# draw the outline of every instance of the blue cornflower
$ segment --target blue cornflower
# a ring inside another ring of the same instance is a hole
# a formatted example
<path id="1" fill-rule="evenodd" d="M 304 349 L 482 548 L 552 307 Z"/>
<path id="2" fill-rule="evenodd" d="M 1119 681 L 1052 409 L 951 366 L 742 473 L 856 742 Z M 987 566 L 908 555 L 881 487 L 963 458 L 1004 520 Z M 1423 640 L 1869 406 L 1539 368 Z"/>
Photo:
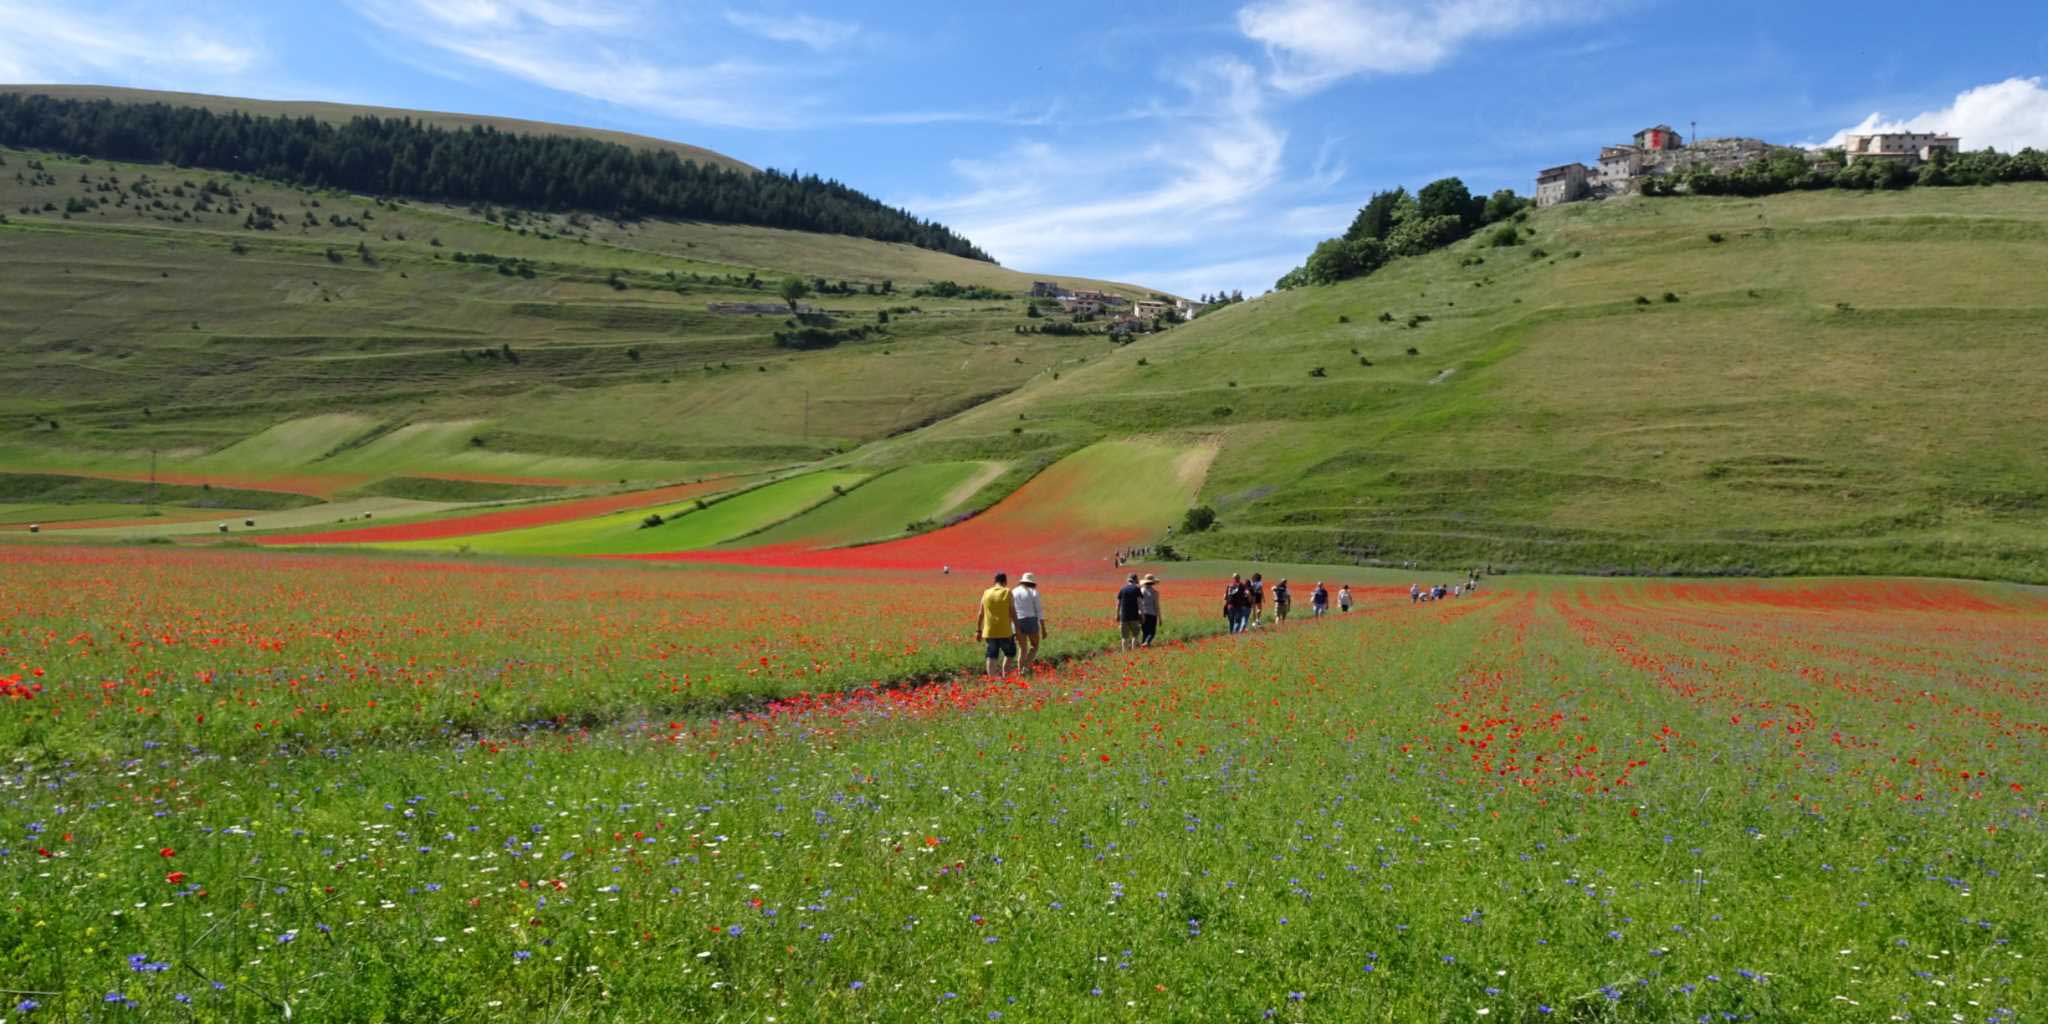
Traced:
<path id="1" fill-rule="evenodd" d="M 533 954 L 527 950 L 518 950 L 513 953 L 514 960 L 519 961 L 529 960 Z"/>
<path id="2" fill-rule="evenodd" d="M 740 936 L 743 932 L 743 927 L 738 924 L 732 924 L 726 930 L 727 934 L 731 936 Z"/>
<path id="3" fill-rule="evenodd" d="M 282 933 L 276 937 L 277 944 L 286 944 L 295 940 L 298 934 L 296 930 L 293 930 Z"/>
<path id="4" fill-rule="evenodd" d="M 187 993 L 174 993 L 173 999 L 182 1004 L 190 1004 L 191 998 Z"/>
<path id="5" fill-rule="evenodd" d="M 858 980 L 850 982 L 849 989 L 855 991 L 859 991 L 865 987 L 865 982 Z"/>
<path id="6" fill-rule="evenodd" d="M 15 1008 L 16 1012 L 26 1014 L 39 1009 L 41 1004 L 37 1001 L 31 998 L 25 998 L 18 1003 Z"/>

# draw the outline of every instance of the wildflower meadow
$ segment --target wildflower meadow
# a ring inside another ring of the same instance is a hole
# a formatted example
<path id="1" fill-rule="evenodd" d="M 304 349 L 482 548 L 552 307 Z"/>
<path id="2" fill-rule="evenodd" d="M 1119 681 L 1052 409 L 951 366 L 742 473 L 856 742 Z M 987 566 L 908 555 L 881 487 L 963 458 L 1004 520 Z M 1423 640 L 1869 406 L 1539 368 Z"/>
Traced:
<path id="1" fill-rule="evenodd" d="M 43 1020 L 1413 1021 L 2028 1021 L 2048 1007 L 2041 920 L 2047 919 L 2048 598 L 2016 587 L 1879 580 L 1707 583 L 1502 578 L 1461 599 L 1417 605 L 1389 576 L 1355 587 L 1355 611 L 1223 636 L 1209 567 L 1165 566 L 1165 641 L 1146 651 L 1115 651 L 1110 572 L 1048 581 L 1049 660 L 1013 678 L 982 678 L 968 636 L 979 579 L 877 570 L 434 562 L 374 555 L 67 547 L 0 549 L 0 963 L 0 1019 Z"/>

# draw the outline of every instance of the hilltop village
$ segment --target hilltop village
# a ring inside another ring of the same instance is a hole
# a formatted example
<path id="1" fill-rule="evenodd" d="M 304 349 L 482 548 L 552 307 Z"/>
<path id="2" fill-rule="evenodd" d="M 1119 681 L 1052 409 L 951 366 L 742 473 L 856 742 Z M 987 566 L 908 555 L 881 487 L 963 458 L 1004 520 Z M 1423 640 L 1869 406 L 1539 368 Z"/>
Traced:
<path id="1" fill-rule="evenodd" d="M 1778 145 L 1745 136 L 1688 140 L 1669 125 L 1661 124 L 1636 132 L 1631 142 L 1603 147 L 1593 165 L 1574 162 L 1544 169 L 1537 174 L 1535 200 L 1540 208 L 1576 201 L 1612 198 L 1641 192 L 1645 183 L 1660 178 L 1674 178 L 1696 170 L 1726 173 L 1783 152 L 1797 153 L 1816 165 L 1836 161 L 1835 151 Z M 1842 163 L 1853 164 L 1861 160 L 1886 160 L 1913 167 L 1934 159 L 1937 151 L 1953 155 L 1960 151 L 1960 138 L 1942 133 L 1879 133 L 1849 136 L 1840 151 Z"/>

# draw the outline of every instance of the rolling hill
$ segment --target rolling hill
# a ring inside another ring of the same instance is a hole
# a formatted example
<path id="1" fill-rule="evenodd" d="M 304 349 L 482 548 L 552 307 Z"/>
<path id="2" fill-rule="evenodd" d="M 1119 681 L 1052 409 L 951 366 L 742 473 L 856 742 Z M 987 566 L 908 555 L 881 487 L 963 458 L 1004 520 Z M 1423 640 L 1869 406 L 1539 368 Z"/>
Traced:
<path id="1" fill-rule="evenodd" d="M 426 531 L 439 548 L 543 554 L 640 554 L 750 563 L 966 564 L 1015 539 L 1004 524 L 1046 521 L 1088 539 L 1062 558 L 1100 560 L 1106 547 L 1160 542 L 1197 557 L 1645 574 L 1910 573 L 2048 582 L 2048 416 L 2036 396 L 2047 374 L 2048 185 L 1621 200 L 1533 212 L 1513 246 L 1474 238 L 1347 283 L 1277 292 L 1119 347 L 1098 333 L 1039 333 L 1024 306 L 1034 275 L 909 245 L 772 228 L 369 197 L 244 176 L 0 149 L 0 351 L 15 386 L 0 400 L 0 473 L 11 474 L 0 517 L 12 525 L 76 512 L 80 527 L 137 519 L 153 466 L 154 533 L 210 536 L 215 517 L 293 533 L 358 515 L 446 523 Z M 1167 536 L 1168 508 L 1212 505 L 1215 529 Z M 789 277 L 822 287 L 802 320 L 776 304 Z M 990 508 L 997 528 L 924 533 Z M 105 525 L 60 533 L 105 539 L 142 528 Z M 637 526 L 648 512 L 683 513 L 658 531 Z M 1140 298 L 1144 287 L 1059 278 Z M 275 494 L 328 504 L 278 511 Z M 708 500 L 678 507 L 673 486 Z M 1115 451 L 1115 472 L 1086 472 Z"/>
<path id="2" fill-rule="evenodd" d="M 1494 249 L 1478 238 L 1347 283 L 1275 293 L 1137 343 L 1055 381 L 1042 380 L 919 434 L 874 445 L 862 460 L 943 459 L 983 450 L 1017 427 L 1056 445 L 1145 432 L 1218 438 L 1223 448 L 1202 490 L 1222 526 L 1176 545 L 1198 555 L 1535 568 L 1616 573 L 1920 573 L 2048 581 L 2048 409 L 2037 398 L 2047 373 L 2048 186 L 2006 185 L 1890 193 L 1798 193 L 1755 199 L 1677 198 L 1578 204 L 1535 213 L 1520 245 Z"/>
<path id="3" fill-rule="evenodd" d="M 270 100 L 96 85 L 0 84 L 0 94 L 40 95 L 88 101 L 105 100 L 122 104 L 159 103 L 179 107 L 193 107 L 219 113 L 244 113 L 252 116 L 306 118 L 339 125 L 357 117 L 404 118 L 449 129 L 482 127 L 513 134 L 566 136 L 620 144 L 635 148 L 671 152 L 686 160 L 751 172 L 755 167 L 710 149 L 639 134 L 589 127 L 484 115 L 402 109 L 312 101 Z"/>

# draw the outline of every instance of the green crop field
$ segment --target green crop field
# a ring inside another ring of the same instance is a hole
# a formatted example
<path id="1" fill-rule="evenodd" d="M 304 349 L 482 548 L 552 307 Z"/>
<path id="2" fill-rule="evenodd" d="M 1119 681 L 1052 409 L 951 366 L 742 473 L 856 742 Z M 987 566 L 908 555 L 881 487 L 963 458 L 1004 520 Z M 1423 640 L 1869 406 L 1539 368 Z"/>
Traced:
<path id="1" fill-rule="evenodd" d="M 559 524 L 442 540 L 412 541 L 383 545 L 398 550 L 465 550 L 482 554 L 552 555 L 618 555 L 684 551 L 707 547 L 767 528 L 837 498 L 835 490 L 855 486 L 866 474 L 842 471 L 823 471 L 800 475 L 709 502 L 700 509 L 694 502 L 621 512 Z M 652 527 L 645 525 L 650 515 L 660 515 L 664 521 Z"/>
<path id="2" fill-rule="evenodd" d="M 1004 464 L 989 462 L 958 462 L 908 466 L 868 480 L 841 496 L 770 528 L 748 536 L 738 543 L 750 546 L 791 544 L 809 547 L 831 547 L 879 540 L 907 533 L 913 524 L 944 520 L 971 501 L 1006 470 Z"/>

